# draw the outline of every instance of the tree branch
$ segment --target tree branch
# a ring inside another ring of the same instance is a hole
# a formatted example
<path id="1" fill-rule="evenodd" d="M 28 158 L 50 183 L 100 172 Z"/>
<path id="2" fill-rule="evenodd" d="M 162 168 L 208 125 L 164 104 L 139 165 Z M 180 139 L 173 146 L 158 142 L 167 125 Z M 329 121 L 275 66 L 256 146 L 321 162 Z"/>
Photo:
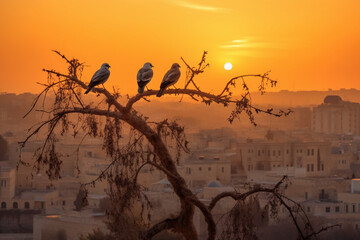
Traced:
<path id="1" fill-rule="evenodd" d="M 194 195 L 194 197 L 190 199 L 194 205 L 199 208 L 199 209 L 202 213 L 208 226 L 207 231 L 208 229 L 208 240 L 214 240 L 216 236 L 216 225 L 210 210 Z"/>
<path id="2" fill-rule="evenodd" d="M 342 228 L 340 227 L 343 225 L 339 224 L 333 224 L 335 225 L 326 226 L 328 227 L 323 227 L 317 231 L 315 232 L 313 232 L 305 237 L 305 239 L 310 239 L 314 236 L 316 236 L 320 234 L 321 232 L 326 231 L 329 229 L 336 227 Z"/>
<path id="3" fill-rule="evenodd" d="M 162 221 L 156 224 L 148 230 L 147 230 L 145 235 L 143 239 L 146 240 L 151 239 L 157 234 L 165 230 L 172 229 L 173 229 L 177 226 L 179 217 L 171 219 L 169 218 Z"/>
<path id="4" fill-rule="evenodd" d="M 198 90 L 188 89 L 169 89 L 165 90 L 164 95 L 166 94 L 171 95 L 178 95 L 183 94 L 191 96 L 200 96 L 207 100 L 215 102 L 215 103 L 227 105 L 231 103 L 238 103 L 242 101 L 240 100 L 232 100 L 229 98 L 225 96 L 216 95 L 204 92 Z M 146 96 L 151 96 L 156 95 L 158 91 L 156 90 L 150 90 L 140 94 L 138 94 L 131 98 L 129 100 L 125 108 L 127 110 L 125 111 L 130 111 L 133 105 L 143 97 Z M 279 113 L 275 113 L 271 111 L 267 110 L 263 110 L 254 106 L 247 104 L 247 106 L 253 109 L 257 112 L 260 112 L 275 116 L 277 117 L 286 116 L 292 111 L 290 109 L 289 112 L 279 111 Z"/>
<path id="5" fill-rule="evenodd" d="M 102 94 L 107 98 L 108 103 L 114 105 L 119 111 L 124 112 L 125 112 L 125 108 L 121 105 L 113 95 L 105 89 L 103 88 L 98 88 L 96 87 L 91 90 L 94 92 Z M 87 89 L 87 85 L 82 81 L 77 78 L 78 77 L 73 77 L 68 75 L 62 74 L 56 71 L 52 70 L 43 69 L 43 71 L 47 72 L 47 73 L 55 75 L 59 77 L 63 77 L 74 82 L 84 89 Z"/>
<path id="6" fill-rule="evenodd" d="M 253 194 L 261 192 L 276 193 L 280 187 L 288 178 L 286 175 L 282 177 L 282 179 L 272 188 L 258 188 L 250 190 L 244 193 L 240 193 L 235 191 L 229 192 L 223 192 L 214 197 L 211 201 L 208 208 L 209 208 L 210 211 L 214 208 L 218 201 L 219 201 L 224 198 L 229 197 L 233 198 L 235 200 L 243 200 L 247 198 L 249 196 Z"/>

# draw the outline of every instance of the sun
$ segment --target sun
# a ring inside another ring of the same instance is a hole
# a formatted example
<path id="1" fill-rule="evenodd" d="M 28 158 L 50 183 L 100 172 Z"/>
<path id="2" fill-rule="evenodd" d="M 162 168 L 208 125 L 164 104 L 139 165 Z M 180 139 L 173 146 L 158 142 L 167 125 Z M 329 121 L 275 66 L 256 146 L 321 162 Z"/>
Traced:
<path id="1" fill-rule="evenodd" d="M 228 62 L 224 64 L 224 69 L 228 71 L 232 69 L 232 64 Z"/>

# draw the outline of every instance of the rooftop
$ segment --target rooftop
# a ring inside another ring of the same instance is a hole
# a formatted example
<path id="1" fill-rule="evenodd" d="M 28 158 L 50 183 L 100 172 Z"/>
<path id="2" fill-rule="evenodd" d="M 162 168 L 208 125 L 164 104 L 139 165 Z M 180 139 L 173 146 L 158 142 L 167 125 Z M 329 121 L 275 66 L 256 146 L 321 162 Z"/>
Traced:
<path id="1" fill-rule="evenodd" d="M 219 181 L 213 180 L 215 181 L 210 181 L 207 186 L 207 187 L 211 188 L 215 188 L 222 187 L 221 183 Z"/>
<path id="2" fill-rule="evenodd" d="M 340 96 L 336 95 L 329 95 L 324 98 L 324 103 L 331 104 L 338 104 L 343 102 L 342 98 Z"/>

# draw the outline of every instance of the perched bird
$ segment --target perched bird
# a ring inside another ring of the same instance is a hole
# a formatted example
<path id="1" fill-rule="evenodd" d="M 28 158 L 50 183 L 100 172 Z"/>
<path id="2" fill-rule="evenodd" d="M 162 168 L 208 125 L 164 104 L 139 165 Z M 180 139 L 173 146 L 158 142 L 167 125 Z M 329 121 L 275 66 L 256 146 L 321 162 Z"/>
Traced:
<path id="1" fill-rule="evenodd" d="M 99 70 L 96 71 L 91 80 L 88 86 L 88 88 L 85 93 L 86 94 L 93 88 L 98 85 L 103 84 L 108 80 L 110 74 L 109 67 L 110 69 L 110 65 L 108 63 L 104 63 Z"/>
<path id="2" fill-rule="evenodd" d="M 166 89 L 168 87 L 175 84 L 179 79 L 181 74 L 180 69 L 179 71 L 180 66 L 178 63 L 174 63 L 171 68 L 165 75 L 162 81 L 159 92 L 157 93 L 157 97 L 161 97 Z"/>
<path id="3" fill-rule="evenodd" d="M 139 87 L 138 89 L 138 93 L 143 93 L 145 87 L 151 80 L 153 76 L 153 72 L 152 67 L 154 66 L 150 63 L 148 62 L 144 64 L 142 68 L 138 71 L 137 76 L 137 82 Z"/>

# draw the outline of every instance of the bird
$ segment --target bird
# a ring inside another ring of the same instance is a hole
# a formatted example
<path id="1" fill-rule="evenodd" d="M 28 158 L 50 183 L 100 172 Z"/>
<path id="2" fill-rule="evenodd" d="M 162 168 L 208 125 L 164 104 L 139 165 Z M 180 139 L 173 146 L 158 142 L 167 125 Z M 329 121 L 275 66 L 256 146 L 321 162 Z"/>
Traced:
<path id="1" fill-rule="evenodd" d="M 153 76 L 153 72 L 152 68 L 153 66 L 151 63 L 147 62 L 143 65 L 143 67 L 138 71 L 137 75 L 138 91 L 139 94 L 143 93 L 145 87 L 151 80 Z"/>
<path id="2" fill-rule="evenodd" d="M 160 88 L 159 92 L 157 93 L 157 97 L 161 97 L 166 89 L 168 87 L 175 84 L 179 79 L 181 74 L 180 69 L 179 71 L 180 66 L 178 63 L 174 63 L 168 71 L 163 78 Z"/>
<path id="3" fill-rule="evenodd" d="M 110 65 L 107 63 L 103 63 L 100 69 L 96 71 L 91 80 L 85 93 L 86 95 L 93 88 L 98 85 L 103 84 L 107 81 L 110 75 L 110 70 L 109 72 Z"/>

